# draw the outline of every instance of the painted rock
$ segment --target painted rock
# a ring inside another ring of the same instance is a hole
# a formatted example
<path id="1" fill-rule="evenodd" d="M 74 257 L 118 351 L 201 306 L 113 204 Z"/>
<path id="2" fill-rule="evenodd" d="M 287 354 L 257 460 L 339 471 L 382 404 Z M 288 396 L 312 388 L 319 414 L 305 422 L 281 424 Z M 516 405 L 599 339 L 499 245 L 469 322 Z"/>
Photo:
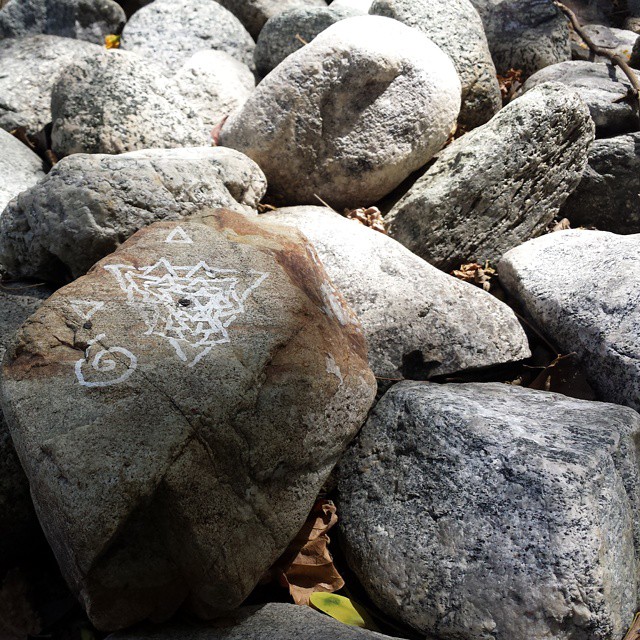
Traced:
<path id="1" fill-rule="evenodd" d="M 164 620 L 183 605 L 205 619 L 239 606 L 301 527 L 325 479 L 364 420 L 375 395 L 375 380 L 367 365 L 365 341 L 356 319 L 328 278 L 313 249 L 297 231 L 226 210 L 214 210 L 195 219 L 157 223 L 142 230 L 83 277 L 57 292 L 21 328 L 3 366 L 2 408 L 27 475 L 40 521 L 66 578 L 98 628 L 112 631 L 145 619 Z"/>

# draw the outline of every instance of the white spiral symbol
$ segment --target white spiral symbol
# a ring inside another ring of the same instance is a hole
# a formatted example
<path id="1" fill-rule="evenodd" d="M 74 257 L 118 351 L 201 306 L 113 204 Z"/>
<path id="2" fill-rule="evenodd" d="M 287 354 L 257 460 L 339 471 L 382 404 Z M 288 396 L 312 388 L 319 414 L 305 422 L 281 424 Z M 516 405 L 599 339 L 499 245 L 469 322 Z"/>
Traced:
<path id="1" fill-rule="evenodd" d="M 119 347 L 113 347 L 106 349 L 102 349 L 90 357 L 91 348 L 102 339 L 106 336 L 102 334 L 91 341 L 85 352 L 85 358 L 78 360 L 75 364 L 75 370 L 76 376 L 80 384 L 87 387 L 105 387 L 121 383 L 128 379 L 134 372 L 137 366 L 137 360 L 136 356 L 126 349 Z M 113 371 L 119 366 L 126 366 L 125 370 L 119 377 L 105 380 L 95 381 L 86 380 L 83 368 L 86 365 L 90 366 L 89 373 L 93 371 L 102 373 Z M 121 354 L 125 359 L 115 357 L 115 354 Z"/>

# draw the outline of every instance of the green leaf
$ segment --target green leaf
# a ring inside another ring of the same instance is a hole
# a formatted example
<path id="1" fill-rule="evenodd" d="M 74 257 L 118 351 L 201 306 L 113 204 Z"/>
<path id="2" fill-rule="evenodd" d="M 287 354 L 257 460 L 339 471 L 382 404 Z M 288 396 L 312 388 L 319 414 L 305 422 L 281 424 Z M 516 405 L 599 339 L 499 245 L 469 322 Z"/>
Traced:
<path id="1" fill-rule="evenodd" d="M 318 610 L 347 625 L 359 627 L 377 631 L 378 629 L 364 609 L 364 608 L 345 597 L 332 593 L 316 592 L 310 595 L 311 605 Z"/>

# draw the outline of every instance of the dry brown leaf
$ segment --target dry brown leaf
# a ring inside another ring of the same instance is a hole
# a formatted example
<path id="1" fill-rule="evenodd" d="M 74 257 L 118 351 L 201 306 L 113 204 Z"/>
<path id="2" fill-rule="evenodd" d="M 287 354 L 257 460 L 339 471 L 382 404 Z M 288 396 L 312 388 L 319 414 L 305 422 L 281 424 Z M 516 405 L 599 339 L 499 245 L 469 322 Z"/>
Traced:
<path id="1" fill-rule="evenodd" d="M 549 233 L 570 229 L 570 221 L 566 218 L 559 220 L 554 220 L 549 224 L 548 229 Z"/>
<path id="2" fill-rule="evenodd" d="M 332 556 L 328 549 L 330 539 L 327 533 L 338 521 L 334 502 L 321 498 L 315 504 L 306 523 L 272 570 L 273 574 L 277 576 L 282 586 L 288 589 L 295 603 L 299 605 L 309 605 L 311 593 L 320 592 L 332 593 L 344 587 L 344 581 L 334 565 Z"/>
<path id="3" fill-rule="evenodd" d="M 503 103 L 510 101 L 517 91 L 522 85 L 523 71 L 519 69 L 510 68 L 504 75 L 498 75 L 497 77 L 502 97 Z"/>
<path id="4" fill-rule="evenodd" d="M 640 640 L 640 614 L 636 614 L 632 625 L 627 633 L 624 638 L 624 640 Z"/>
<path id="5" fill-rule="evenodd" d="M 358 222 L 374 230 L 382 233 L 386 235 L 387 233 L 382 215 L 379 209 L 373 206 L 374 207 L 351 209 L 353 210 L 345 210 L 345 216 L 350 219 Z"/>
<path id="6" fill-rule="evenodd" d="M 213 146 L 218 146 L 222 129 L 227 120 L 229 116 L 225 115 L 213 128 L 211 132 L 211 137 Z"/>
<path id="7" fill-rule="evenodd" d="M 496 274 L 496 270 L 491 267 L 488 261 L 483 265 L 476 263 L 470 263 L 461 265 L 459 269 L 452 271 L 450 274 L 459 279 L 483 288 L 485 291 L 489 291 L 491 286 L 490 279 Z"/>

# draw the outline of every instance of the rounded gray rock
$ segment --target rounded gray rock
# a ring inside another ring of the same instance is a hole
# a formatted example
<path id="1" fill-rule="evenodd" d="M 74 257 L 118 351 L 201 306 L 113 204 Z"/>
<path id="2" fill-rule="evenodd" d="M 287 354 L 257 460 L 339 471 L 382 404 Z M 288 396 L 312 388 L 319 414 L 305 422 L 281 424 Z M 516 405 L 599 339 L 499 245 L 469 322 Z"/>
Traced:
<path id="1" fill-rule="evenodd" d="M 143 57 L 129 51 L 109 51 L 103 50 L 68 66 L 53 87 L 51 102 L 53 151 L 60 157 L 75 153 L 116 153 L 158 147 L 165 148 L 207 145 L 210 141 L 208 128 L 189 102 L 176 92 L 170 79 L 164 75 L 164 70 Z"/>
<path id="2" fill-rule="evenodd" d="M 261 76 L 265 76 L 291 54 L 310 42 L 320 33 L 335 23 L 347 18 L 362 14 L 359 11 L 345 7 L 332 7 L 300 7 L 284 11 L 269 19 L 262 29 L 258 38 L 254 55 L 256 70 Z"/>
<path id="3" fill-rule="evenodd" d="M 569 219 L 573 227 L 584 226 L 620 234 L 640 234 L 640 133 L 631 134 L 596 140 L 589 151 L 588 164 L 584 171 L 579 184 L 563 205 L 559 215 Z"/>
<path id="4" fill-rule="evenodd" d="M 5 6 L 0 8 L 0 38 L 21 37 L 28 35 L 45 34 L 78 39 L 104 45 L 106 35 L 120 33 L 126 19 L 123 9 L 113 0 L 10 0 Z"/>
<path id="5" fill-rule="evenodd" d="M 470 0 L 374 0 L 369 13 L 396 19 L 423 32 L 451 58 L 458 73 L 462 84 L 462 104 L 459 118 L 459 122 L 468 129 L 486 123 L 502 106 L 502 100 L 495 69 L 491 56 L 481 19 Z"/>
<path id="6" fill-rule="evenodd" d="M 630 61 L 634 47 L 639 38 L 638 34 L 632 31 L 610 27 L 600 24 L 583 24 L 582 28 L 597 46 L 607 49 L 610 53 L 619 55 L 625 60 Z M 572 58 L 575 60 L 581 60 L 603 62 L 610 62 L 606 57 L 594 55 L 589 48 L 584 42 L 581 37 L 576 35 L 575 40 L 572 40 Z"/>
<path id="7" fill-rule="evenodd" d="M 309 45 L 292 54 L 260 83 L 242 109 L 229 119 L 222 130 L 221 144 L 240 150 L 258 163 L 267 177 L 271 191 L 284 204 L 317 204 L 317 195 L 337 208 L 373 203 L 394 189 L 413 171 L 424 165 L 445 143 L 455 125 L 460 105 L 460 82 L 450 59 L 423 34 L 394 20 L 377 16 L 359 16 L 340 21 L 318 35 Z"/>
<path id="8" fill-rule="evenodd" d="M 22 126 L 32 133 L 36 133 L 51 121 L 51 95 L 53 86 L 64 68 L 87 55 L 99 53 L 104 48 L 84 41 L 47 35 L 33 36 L 0 40 L 0 128 L 9 131 Z"/>
<path id="9" fill-rule="evenodd" d="M 156 223 L 142 230 L 83 277 L 57 291 L 22 327 L 5 356 L 0 386 L 1 406 L 27 477 L 38 516 L 64 576 L 97 629 L 115 631 L 145 620 L 166 621 L 182 606 L 207 619 L 238 608 L 301 528 L 330 472 L 362 424 L 375 397 L 376 382 L 367 364 L 366 343 L 356 318 L 328 278 L 312 248 L 300 233 L 244 214 L 218 209 L 189 220 Z"/>
<path id="10" fill-rule="evenodd" d="M 7 203 L 21 192 L 36 184 L 44 175 L 42 160 L 29 148 L 12 135 L 0 128 L 0 217 Z"/>
<path id="11" fill-rule="evenodd" d="M 591 385 L 602 400 L 619 403 L 640 411 L 640 234 L 623 236 L 605 232 L 571 230 L 554 233 L 526 243 L 507 253 L 499 264 L 500 280 L 506 290 L 520 302 L 525 312 L 565 353 L 576 352 L 581 360 Z"/>
<path id="12" fill-rule="evenodd" d="M 571 59 L 571 51 L 568 21 L 551 0 L 471 0 L 482 18 L 492 57 L 498 73 L 505 74 L 511 69 L 522 70 L 526 77 L 547 66 Z"/>
<path id="13" fill-rule="evenodd" d="M 577 94 L 558 84 L 544 84 L 525 94 L 500 111 L 491 121 L 458 139 L 441 152 L 436 161 L 393 207 L 387 217 L 390 235 L 432 264 L 448 271 L 464 263 L 498 259 L 504 252 L 545 231 L 570 193 L 577 185 L 587 161 L 587 153 L 594 136 L 594 126 L 588 110 Z"/>
<path id="14" fill-rule="evenodd" d="M 387 236 L 341 216 L 326 208 L 309 206 L 285 208 L 262 216 L 297 228 L 309 239 L 318 253 L 329 275 L 361 321 L 368 344 L 370 365 L 377 377 L 384 379 L 422 379 L 526 359 L 530 354 L 526 337 L 515 315 L 510 308 L 485 291 L 441 272 Z"/>
<path id="15" fill-rule="evenodd" d="M 164 64 L 175 71 L 195 53 L 204 49 L 211 49 L 225 52 L 253 68 L 253 52 L 255 44 L 252 38 L 237 18 L 229 11 L 213 0 L 156 0 L 137 11 L 126 24 L 122 36 L 122 49 L 134 51 L 145 57 Z"/>
<path id="16" fill-rule="evenodd" d="M 524 93 L 545 82 L 555 82 L 560 83 L 577 92 L 586 104 L 595 123 L 597 136 L 604 137 L 638 130 L 640 120 L 631 101 L 626 99 L 632 87 L 627 77 L 618 67 L 611 64 L 585 61 L 568 61 L 553 65 L 539 71 L 530 77 L 523 86 Z"/>
<path id="17" fill-rule="evenodd" d="M 330 5 L 331 7 L 335 8 L 342 7 L 346 7 L 358 10 L 362 14 L 368 14 L 373 0 L 333 0 Z"/>
<path id="18" fill-rule="evenodd" d="M 375 603 L 386 613 L 430 637 L 472 640 L 577 639 L 606 640 L 623 637 L 637 609 L 640 487 L 637 442 L 640 437 L 640 416 L 631 409 L 498 383 L 441 385 L 404 381 L 394 386 L 377 404 L 355 442 L 340 462 L 338 511 L 348 562 Z"/>
<path id="19" fill-rule="evenodd" d="M 61 160 L 41 182 L 12 202 L 0 219 L 0 263 L 14 276 L 41 278 L 48 281 L 67 282 L 84 274 L 99 260 L 111 253 L 139 229 L 157 221 L 183 219 L 207 207 L 224 207 L 255 214 L 255 209 L 266 191 L 266 179 L 257 165 L 247 157 L 232 149 L 203 147 L 168 150 L 160 149 L 140 151 L 117 155 L 98 155 L 74 154 Z"/>

